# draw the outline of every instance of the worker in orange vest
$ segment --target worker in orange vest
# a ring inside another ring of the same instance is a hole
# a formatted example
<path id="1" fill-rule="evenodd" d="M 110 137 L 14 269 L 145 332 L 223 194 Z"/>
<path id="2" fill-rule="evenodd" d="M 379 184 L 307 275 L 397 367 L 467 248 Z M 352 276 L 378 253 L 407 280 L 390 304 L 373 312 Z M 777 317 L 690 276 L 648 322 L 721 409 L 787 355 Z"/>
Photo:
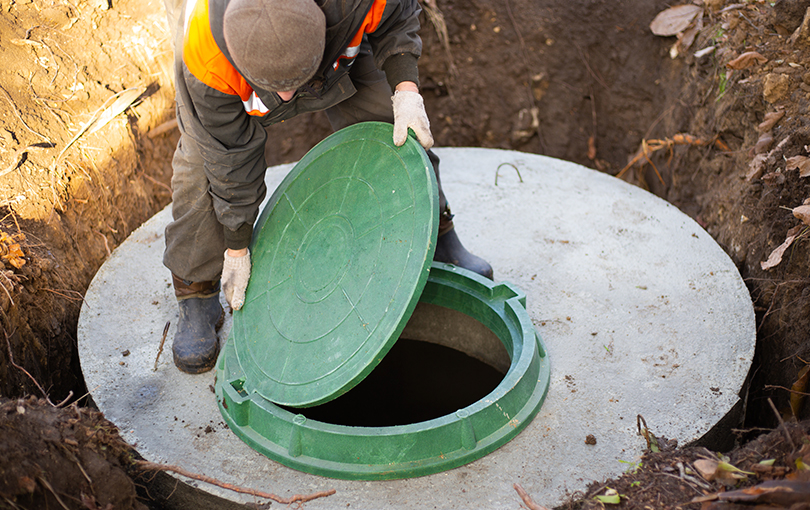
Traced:
<path id="1" fill-rule="evenodd" d="M 175 71 L 178 121 L 181 135 L 173 161 L 173 221 L 167 226 L 164 263 L 171 271 L 179 309 L 179 320 L 173 344 L 174 363 L 185 373 L 202 373 L 214 367 L 219 350 L 217 331 L 225 314 L 219 302 L 220 285 L 231 308 L 238 310 L 243 304 L 251 266 L 248 248 L 259 206 L 266 194 L 264 149 L 267 139 L 266 126 L 287 120 L 301 113 L 324 110 L 334 130 L 362 121 L 392 122 L 394 144 L 403 145 L 410 127 L 427 152 L 438 178 L 439 159 L 430 149 L 434 142 L 418 85 L 417 61 L 421 51 L 418 16 L 421 10 L 416 0 L 186 0 L 181 10 L 174 0 L 166 0 L 170 23 L 175 19 Z M 452 263 L 492 279 L 492 268 L 486 261 L 468 252 L 458 239 L 440 182 L 440 226 L 434 260 Z"/>

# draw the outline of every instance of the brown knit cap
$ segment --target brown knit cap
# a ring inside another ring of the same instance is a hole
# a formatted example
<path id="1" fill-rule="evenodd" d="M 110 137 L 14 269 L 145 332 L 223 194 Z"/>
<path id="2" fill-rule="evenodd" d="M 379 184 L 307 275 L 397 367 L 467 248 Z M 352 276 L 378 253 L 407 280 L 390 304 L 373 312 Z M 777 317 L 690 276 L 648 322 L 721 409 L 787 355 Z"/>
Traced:
<path id="1" fill-rule="evenodd" d="M 268 90 L 277 92 L 292 91 L 304 84 L 314 75 L 323 57 L 326 24 L 324 15 L 314 0 L 232 0 L 225 11 L 223 23 L 224 37 L 231 56 L 238 69 L 247 79 Z"/>

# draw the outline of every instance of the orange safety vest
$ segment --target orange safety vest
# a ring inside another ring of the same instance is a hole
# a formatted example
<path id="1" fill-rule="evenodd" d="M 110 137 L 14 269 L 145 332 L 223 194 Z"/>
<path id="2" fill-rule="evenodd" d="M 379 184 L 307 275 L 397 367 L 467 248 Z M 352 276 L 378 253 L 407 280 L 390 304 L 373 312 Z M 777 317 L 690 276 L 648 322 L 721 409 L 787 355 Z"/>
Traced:
<path id="1" fill-rule="evenodd" d="M 247 113 L 256 116 L 265 116 L 269 111 L 251 86 L 230 62 L 217 44 L 212 33 L 209 16 L 208 0 L 188 0 L 184 27 L 183 60 L 189 71 L 201 82 L 225 94 L 239 96 Z M 357 55 L 364 35 L 372 33 L 379 27 L 386 4 L 386 0 L 375 0 L 360 27 L 346 47 L 333 64 L 333 69 L 337 70 L 340 65 L 349 66 Z"/>

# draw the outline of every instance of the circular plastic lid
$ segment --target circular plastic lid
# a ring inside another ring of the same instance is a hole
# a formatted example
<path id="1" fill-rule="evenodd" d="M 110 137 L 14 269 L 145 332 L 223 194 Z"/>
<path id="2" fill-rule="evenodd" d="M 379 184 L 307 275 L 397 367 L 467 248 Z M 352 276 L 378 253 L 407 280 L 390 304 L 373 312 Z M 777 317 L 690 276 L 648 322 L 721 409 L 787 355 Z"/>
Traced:
<path id="1" fill-rule="evenodd" d="M 344 394 L 369 374 L 392 347 L 410 317 L 427 280 L 438 230 L 438 192 L 434 171 L 422 146 L 411 136 L 401 148 L 392 142 L 392 125 L 383 123 L 360 123 L 344 129 L 323 140 L 297 164 L 275 191 L 255 226 L 251 248 L 252 272 L 244 307 L 234 313 L 232 335 L 238 361 L 245 375 L 244 389 L 277 404 L 299 407 L 318 405 Z"/>

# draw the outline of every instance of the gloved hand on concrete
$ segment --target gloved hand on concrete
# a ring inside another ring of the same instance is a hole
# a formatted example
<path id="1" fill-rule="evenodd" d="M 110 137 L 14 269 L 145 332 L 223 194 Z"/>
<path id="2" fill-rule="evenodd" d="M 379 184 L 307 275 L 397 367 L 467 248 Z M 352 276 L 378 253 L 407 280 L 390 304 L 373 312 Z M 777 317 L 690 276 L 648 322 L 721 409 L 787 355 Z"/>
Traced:
<path id="1" fill-rule="evenodd" d="M 430 129 L 429 121 L 425 110 L 422 96 L 417 92 L 406 90 L 397 90 L 392 98 L 394 114 L 394 122 L 393 141 L 396 146 L 402 146 L 405 142 L 407 138 L 409 128 L 414 130 L 418 141 L 426 150 L 432 148 L 434 141 Z"/>
<path id="2" fill-rule="evenodd" d="M 251 267 L 249 250 L 246 247 L 244 255 L 232 255 L 228 252 L 239 253 L 232 250 L 226 250 L 224 256 L 224 262 L 222 276 L 222 287 L 226 300 L 233 310 L 239 310 L 244 305 L 245 297 L 245 291 L 249 280 Z"/>

